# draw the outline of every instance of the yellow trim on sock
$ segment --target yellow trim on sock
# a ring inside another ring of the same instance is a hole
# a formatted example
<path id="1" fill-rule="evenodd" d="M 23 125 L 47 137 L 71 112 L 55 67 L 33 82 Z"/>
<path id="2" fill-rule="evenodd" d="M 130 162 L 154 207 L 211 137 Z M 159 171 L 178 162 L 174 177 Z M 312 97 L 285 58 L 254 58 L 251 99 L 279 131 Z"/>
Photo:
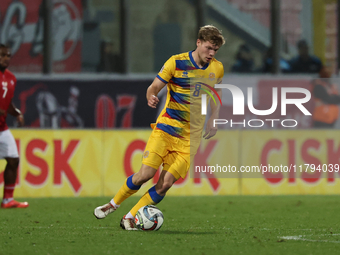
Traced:
<path id="1" fill-rule="evenodd" d="M 138 210 L 144 206 L 148 205 L 152 205 L 156 204 L 151 198 L 148 191 L 141 197 L 141 198 L 138 202 L 130 211 L 131 214 L 135 217 L 136 214 Z"/>
<path id="2" fill-rule="evenodd" d="M 139 190 L 132 190 L 127 186 L 126 181 L 125 182 L 114 197 L 113 199 L 116 204 L 119 205 L 126 199 L 130 197 L 130 196 L 134 194 Z"/>

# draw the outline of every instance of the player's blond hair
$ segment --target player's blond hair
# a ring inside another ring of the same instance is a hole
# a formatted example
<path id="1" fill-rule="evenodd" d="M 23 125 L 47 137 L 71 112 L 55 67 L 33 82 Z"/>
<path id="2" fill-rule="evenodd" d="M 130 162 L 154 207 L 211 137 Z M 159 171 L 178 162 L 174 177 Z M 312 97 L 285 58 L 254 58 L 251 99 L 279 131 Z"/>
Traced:
<path id="1" fill-rule="evenodd" d="M 225 40 L 222 34 L 221 30 L 217 29 L 215 26 L 211 25 L 204 25 L 206 26 L 201 27 L 198 33 L 198 39 L 202 41 L 208 41 L 217 46 L 220 47 L 225 43 Z"/>

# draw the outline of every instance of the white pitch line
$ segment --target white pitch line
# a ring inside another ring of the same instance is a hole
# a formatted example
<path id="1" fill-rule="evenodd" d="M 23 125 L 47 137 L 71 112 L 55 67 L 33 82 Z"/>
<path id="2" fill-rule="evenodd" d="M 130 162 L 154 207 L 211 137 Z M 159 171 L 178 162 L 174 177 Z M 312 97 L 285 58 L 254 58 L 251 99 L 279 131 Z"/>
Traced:
<path id="1" fill-rule="evenodd" d="M 335 236 L 340 235 L 340 233 L 337 233 L 333 234 L 330 233 L 326 234 L 314 234 L 302 235 L 296 236 L 298 237 L 302 238 L 300 237 L 315 236 L 333 236 L 334 235 Z M 295 236 L 290 236 L 293 237 L 297 237 Z M 289 237 L 288 235 L 287 237 Z"/>
<path id="2" fill-rule="evenodd" d="M 224 227 L 221 229 L 228 230 L 251 230 L 268 231 L 330 231 L 327 229 L 290 229 L 274 228 L 270 229 L 272 228 L 228 228 Z M 192 228 L 195 229 L 204 229 L 200 227 L 195 227 L 197 228 Z M 340 234 L 332 234 L 335 235 L 340 235 Z"/>

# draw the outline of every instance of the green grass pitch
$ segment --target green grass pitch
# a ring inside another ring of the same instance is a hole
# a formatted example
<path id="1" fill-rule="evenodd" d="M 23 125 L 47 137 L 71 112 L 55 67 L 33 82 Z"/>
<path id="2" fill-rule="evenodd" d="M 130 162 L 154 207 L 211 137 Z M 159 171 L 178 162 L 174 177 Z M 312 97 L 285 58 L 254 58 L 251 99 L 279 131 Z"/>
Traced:
<path id="1" fill-rule="evenodd" d="M 138 198 L 133 197 L 124 202 L 118 210 L 103 220 L 97 220 L 93 215 L 93 209 L 97 206 L 108 202 L 110 198 L 29 198 L 30 207 L 26 209 L 0 209 L 0 255 L 35 254 L 73 254 L 149 254 L 200 254 L 338 254 L 340 247 L 340 200 L 338 196 L 214 196 L 212 197 L 167 197 L 157 206 L 164 212 L 165 222 L 161 229 L 155 232 L 127 231 L 120 229 L 119 224 L 121 217 L 137 202 Z"/>

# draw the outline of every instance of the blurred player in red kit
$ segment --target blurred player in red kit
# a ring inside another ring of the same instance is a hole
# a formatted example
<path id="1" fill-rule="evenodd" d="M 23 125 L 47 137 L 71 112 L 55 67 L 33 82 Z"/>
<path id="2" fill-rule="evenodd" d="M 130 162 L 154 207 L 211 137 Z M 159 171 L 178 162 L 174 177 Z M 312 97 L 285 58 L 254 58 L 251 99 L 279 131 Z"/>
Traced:
<path id="1" fill-rule="evenodd" d="M 5 159 L 7 163 L 4 173 L 4 193 L 1 208 L 25 208 L 30 205 L 26 202 L 19 202 L 14 200 L 13 196 L 17 175 L 17 171 L 19 163 L 19 156 L 15 140 L 6 123 L 7 112 L 8 113 L 16 117 L 19 126 L 24 126 L 24 119 L 20 110 L 15 107 L 12 101 L 16 84 L 16 78 L 7 68 L 9 65 L 11 57 L 10 48 L 0 43 L 0 159 Z"/>

